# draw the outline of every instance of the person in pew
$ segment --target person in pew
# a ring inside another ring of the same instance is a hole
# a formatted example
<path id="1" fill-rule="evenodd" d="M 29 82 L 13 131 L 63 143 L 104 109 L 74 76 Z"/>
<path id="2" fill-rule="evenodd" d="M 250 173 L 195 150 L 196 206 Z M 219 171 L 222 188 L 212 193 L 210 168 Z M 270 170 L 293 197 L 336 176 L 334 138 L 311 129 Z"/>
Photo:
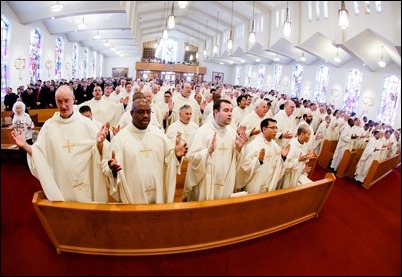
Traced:
<path id="1" fill-rule="evenodd" d="M 278 182 L 281 177 L 283 161 L 288 154 L 290 148 L 290 144 L 282 147 L 279 147 L 275 140 L 276 134 L 278 129 L 276 120 L 271 118 L 266 118 L 261 121 L 260 125 L 261 133 L 255 136 L 255 139 L 246 145 L 239 163 L 240 165 L 236 177 L 235 189 L 243 189 L 250 194 L 272 191 L 276 190 Z"/>
<path id="2" fill-rule="evenodd" d="M 355 180 L 361 183 L 363 183 L 367 175 L 373 161 L 379 159 L 379 154 L 382 147 L 382 144 L 380 140 L 381 135 L 380 131 L 374 131 L 373 135 L 370 139 L 365 148 L 357 164 L 355 172 L 354 177 Z"/>
<path id="3" fill-rule="evenodd" d="M 73 107 L 74 99 L 73 91 L 66 84 L 59 87 L 56 93 L 56 103 L 58 110 L 53 116 L 45 122 L 40 131 L 37 140 L 32 146 L 27 143 L 23 132 L 12 131 L 12 135 L 17 145 L 28 153 L 28 164 L 32 173 L 40 182 L 48 201 L 68 201 L 90 203 L 104 203 L 108 202 L 106 178 L 103 173 L 101 165 L 103 152 L 107 151 L 110 144 L 106 141 L 107 128 L 104 124 L 99 131 L 89 119 L 74 111 Z"/>
<path id="4" fill-rule="evenodd" d="M 196 201 L 228 198 L 234 191 L 238 155 L 245 144 L 246 140 L 245 128 L 238 128 L 238 132 L 230 126 L 232 114 L 232 105 L 230 101 L 225 99 L 219 99 L 214 103 L 213 110 L 213 119 L 204 123 L 195 133 L 186 157 L 188 161 L 187 171 L 183 193 L 184 198 L 188 201 Z"/>
<path id="5" fill-rule="evenodd" d="M 24 103 L 21 101 L 16 101 L 13 105 L 12 110 L 14 114 L 12 120 L 12 128 L 17 132 L 23 132 L 25 136 L 26 143 L 30 145 L 34 144 L 33 143 L 32 136 L 33 132 L 32 131 L 34 127 L 34 124 L 31 118 L 28 113 L 25 112 L 26 107 Z M 23 149 L 19 149 L 21 156 L 23 160 L 23 169 L 28 168 L 28 164 L 25 151 Z"/>
<path id="6" fill-rule="evenodd" d="M 332 161 L 331 160 L 330 170 L 336 172 L 339 166 L 343 156 L 345 150 L 350 150 L 354 143 L 354 140 L 357 139 L 357 136 L 353 135 L 352 130 L 353 124 L 354 126 L 354 121 L 352 118 L 348 118 L 347 123 L 344 128 L 343 128 L 339 137 L 339 140 L 335 149 Z"/>
<path id="7" fill-rule="evenodd" d="M 192 109 L 190 105 L 184 104 L 179 110 L 179 120 L 176 121 L 170 125 L 168 127 L 165 133 L 169 138 L 170 139 L 174 142 L 176 138 L 178 132 L 180 132 L 182 141 L 187 144 L 188 148 L 191 144 L 191 140 L 194 134 L 199 127 L 195 122 L 191 121 L 192 113 Z"/>
<path id="8" fill-rule="evenodd" d="M 283 165 L 283 176 L 278 183 L 278 188 L 288 188 L 312 182 L 307 176 L 311 168 L 307 166 L 309 159 L 316 158 L 316 155 L 314 151 L 308 149 L 307 143 L 310 139 L 311 133 L 309 126 L 306 124 L 301 124 L 297 130 L 297 137 L 292 138 L 289 143 L 290 144 L 290 148 L 285 161 Z"/>
<path id="9" fill-rule="evenodd" d="M 173 203 L 176 185 L 176 178 L 177 170 L 180 165 L 182 157 L 186 154 L 187 150 L 186 144 L 181 144 L 181 133 L 177 134 L 175 144 L 162 131 L 150 123 L 152 113 L 150 104 L 147 100 L 140 98 L 133 101 L 131 112 L 132 123 L 119 131 L 113 138 L 111 142 L 111 156 L 104 158 L 103 165 L 103 169 L 110 182 L 110 193 L 113 198 L 120 202 L 127 204 Z"/>

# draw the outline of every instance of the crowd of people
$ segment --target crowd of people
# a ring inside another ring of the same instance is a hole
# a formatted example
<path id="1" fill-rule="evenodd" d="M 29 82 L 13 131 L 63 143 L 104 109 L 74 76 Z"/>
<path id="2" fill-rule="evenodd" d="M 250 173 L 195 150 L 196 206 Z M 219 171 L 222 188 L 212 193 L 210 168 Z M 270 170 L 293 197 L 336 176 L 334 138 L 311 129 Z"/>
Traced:
<path id="1" fill-rule="evenodd" d="M 56 83 L 52 81 L 38 81 L 27 88 L 19 87 L 17 95 L 10 89 L 4 100 L 5 109 L 14 111 L 14 118 L 24 118 L 24 124 L 15 124 L 12 134 L 18 146 L 28 153 L 27 161 L 32 174 L 38 178 L 48 199 L 54 201 L 144 203 L 170 203 L 174 201 L 177 174 L 181 174 L 183 162 L 187 163 L 183 195 L 183 201 L 196 201 L 229 198 L 239 192 L 260 193 L 287 188 L 312 182 L 307 176 L 311 169 L 308 165 L 309 160 L 317 158 L 325 139 L 338 141 L 330 169 L 336 171 L 345 149 L 365 149 L 356 169 L 356 180 L 363 183 L 370 163 L 375 159 L 384 159 L 396 154 L 400 147 L 400 129 L 394 131 L 390 126 L 362 117 L 363 123 L 354 113 L 340 110 L 327 103 L 316 103 L 307 99 L 291 98 L 274 90 L 268 91 L 225 84 L 193 83 L 184 81 L 164 82 L 157 80 L 140 80 L 100 78 Z M 55 108 L 59 111 L 44 123 L 35 142 L 29 134 L 32 124 L 26 116 L 30 108 Z"/>

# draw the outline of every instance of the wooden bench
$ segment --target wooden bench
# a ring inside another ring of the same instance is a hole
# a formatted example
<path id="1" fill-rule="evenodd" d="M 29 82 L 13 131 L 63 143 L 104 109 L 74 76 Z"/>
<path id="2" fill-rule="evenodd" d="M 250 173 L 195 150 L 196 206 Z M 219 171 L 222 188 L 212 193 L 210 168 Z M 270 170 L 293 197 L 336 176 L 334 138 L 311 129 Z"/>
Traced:
<path id="1" fill-rule="evenodd" d="M 365 149 L 355 149 L 351 150 L 345 150 L 340 163 L 338 169 L 336 173 L 336 176 L 340 178 L 347 177 L 352 178 L 353 180 L 356 169 L 357 164 L 364 150 Z"/>
<path id="2" fill-rule="evenodd" d="M 19 148 L 15 143 L 15 142 L 11 135 L 12 128 L 1 128 L 1 150 L 18 150 Z"/>
<path id="3" fill-rule="evenodd" d="M 324 140 L 322 149 L 320 153 L 320 155 L 318 159 L 318 164 L 324 168 L 326 169 L 330 164 L 331 160 L 333 157 L 338 141 L 336 140 L 337 141 Z"/>
<path id="4" fill-rule="evenodd" d="M 37 116 L 37 118 L 38 126 L 42 126 L 45 121 L 55 115 L 53 114 L 59 110 L 55 108 L 53 109 L 30 109 L 29 111 L 29 115 L 31 116 L 36 114 Z"/>
<path id="5" fill-rule="evenodd" d="M 368 189 L 379 181 L 390 173 L 396 166 L 399 163 L 400 159 L 400 155 L 398 154 L 386 159 L 382 161 L 374 160 L 371 165 L 367 175 L 365 179 L 364 178 L 363 187 L 367 189 Z"/>
<path id="6" fill-rule="evenodd" d="M 259 237 L 288 228 L 313 218 L 317 218 L 333 186 L 336 179 L 332 173 L 327 173 L 324 179 L 308 184 L 270 192 L 224 199 L 194 202 L 186 202 L 162 204 L 95 204 L 71 202 L 54 202 L 47 200 L 42 191 L 36 192 L 32 200 L 34 208 L 49 238 L 59 254 L 64 251 L 87 254 L 114 255 L 119 256 L 127 255 L 131 256 L 167 254 L 202 250 L 237 243 Z"/>

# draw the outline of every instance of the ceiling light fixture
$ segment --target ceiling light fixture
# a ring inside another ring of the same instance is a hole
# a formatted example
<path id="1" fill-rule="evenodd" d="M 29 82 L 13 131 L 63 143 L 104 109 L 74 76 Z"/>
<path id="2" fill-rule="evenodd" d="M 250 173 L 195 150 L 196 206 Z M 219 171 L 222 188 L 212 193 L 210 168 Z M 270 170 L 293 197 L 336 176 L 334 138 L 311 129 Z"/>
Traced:
<path id="1" fill-rule="evenodd" d="M 379 66 L 383 68 L 387 65 L 386 64 L 383 59 L 383 48 L 384 48 L 382 44 L 381 49 L 381 59 L 378 63 Z"/>
<path id="2" fill-rule="evenodd" d="M 287 3 L 285 18 L 283 29 L 283 32 L 285 37 L 289 37 L 291 33 L 291 27 L 290 16 L 290 12 L 288 4 L 288 0 Z"/>
<path id="3" fill-rule="evenodd" d="M 337 46 L 337 51 L 336 55 L 333 59 L 335 62 L 340 63 L 341 61 L 340 57 L 339 56 L 339 49 Z"/>
<path id="4" fill-rule="evenodd" d="M 217 53 L 218 51 L 218 30 L 219 14 L 219 10 L 217 13 L 217 22 L 216 31 L 215 42 L 213 46 L 213 53 Z"/>
<path id="5" fill-rule="evenodd" d="M 87 25 L 84 20 L 84 18 L 83 16 L 81 23 L 78 24 L 77 27 L 79 30 L 82 30 L 86 28 L 87 26 Z"/>
<path id="6" fill-rule="evenodd" d="M 275 62 L 279 62 L 280 60 L 279 56 L 277 53 L 274 59 Z"/>
<path id="7" fill-rule="evenodd" d="M 169 29 L 173 29 L 175 26 L 175 22 L 174 7 L 174 1 L 172 1 L 172 6 L 171 13 L 168 18 L 168 27 Z"/>
<path id="8" fill-rule="evenodd" d="M 96 34 L 93 38 L 97 40 L 101 39 L 101 37 L 99 33 L 99 31 L 98 29 Z"/>
<path id="9" fill-rule="evenodd" d="M 183 9 L 187 7 L 188 1 L 178 1 L 178 3 L 179 7 Z"/>
<path id="10" fill-rule="evenodd" d="M 166 21 L 168 10 L 168 2 L 166 6 L 165 4 L 166 11 L 165 18 L 165 26 L 162 33 L 162 38 L 165 40 L 169 39 L 168 38 L 168 34 L 167 19 Z"/>
<path id="11" fill-rule="evenodd" d="M 51 6 L 51 12 L 61 12 L 64 6 L 64 5 L 59 2 L 61 1 L 56 1 L 56 3 L 52 5 Z"/>
<path id="12" fill-rule="evenodd" d="M 195 57 L 197 61 L 199 57 L 199 52 L 198 54 L 199 48 L 199 38 L 200 28 L 198 28 L 197 39 L 197 51 Z"/>
<path id="13" fill-rule="evenodd" d="M 254 43 L 256 41 L 255 24 L 255 11 L 254 9 L 255 5 L 255 1 L 253 1 L 253 17 L 251 23 L 251 30 L 249 34 L 249 41 L 250 43 Z"/>
<path id="14" fill-rule="evenodd" d="M 304 55 L 304 53 L 303 51 L 299 59 L 299 60 L 303 62 L 307 60 L 306 59 Z"/>
<path id="15" fill-rule="evenodd" d="M 339 23 L 339 27 L 344 30 L 348 29 L 349 23 L 349 12 L 346 10 L 345 5 L 345 1 L 341 1 L 341 9 L 338 10 Z"/>
<path id="16" fill-rule="evenodd" d="M 231 25 L 229 33 L 229 38 L 227 43 L 227 47 L 229 50 L 233 48 L 233 40 L 232 36 L 233 28 L 233 9 L 234 1 L 232 1 L 231 16 Z"/>
<path id="17" fill-rule="evenodd" d="M 207 54 L 207 48 L 206 50 L 207 46 L 207 37 L 208 23 L 208 19 L 206 23 L 205 39 L 203 54 L 206 58 Z"/>

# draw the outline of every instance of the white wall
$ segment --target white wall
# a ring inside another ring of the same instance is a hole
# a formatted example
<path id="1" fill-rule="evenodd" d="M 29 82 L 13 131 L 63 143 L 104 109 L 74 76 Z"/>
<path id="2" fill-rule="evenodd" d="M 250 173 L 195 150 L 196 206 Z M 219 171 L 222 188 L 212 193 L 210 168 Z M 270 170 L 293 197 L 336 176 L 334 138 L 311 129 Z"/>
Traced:
<path id="1" fill-rule="evenodd" d="M 7 62 L 10 70 L 8 85 L 16 91 L 16 88 L 21 85 L 27 85 L 29 82 L 29 63 L 28 59 L 29 51 L 29 38 L 31 30 L 35 28 L 39 28 L 42 35 L 42 50 L 40 74 L 40 79 L 45 80 L 54 79 L 54 71 L 50 70 L 50 75 L 45 67 L 45 63 L 48 58 L 54 61 L 54 51 L 55 41 L 57 37 L 50 35 L 45 26 L 40 23 L 34 23 L 26 25 L 22 25 L 11 10 L 6 1 L 1 1 L 2 16 L 10 23 L 11 29 L 11 34 L 9 38 L 9 50 Z M 340 95 L 336 97 L 329 93 L 327 100 L 332 103 L 337 107 L 342 107 L 347 71 L 355 67 L 362 71 L 363 75 L 363 81 L 361 91 L 361 99 L 368 97 L 374 98 L 374 103 L 372 106 L 364 105 L 361 100 L 356 111 L 359 116 L 363 110 L 367 110 L 366 116 L 371 119 L 375 119 L 377 115 L 380 103 L 383 81 L 385 77 L 394 74 L 401 78 L 400 67 L 392 64 L 381 70 L 375 73 L 368 70 L 363 65 L 353 64 L 348 64 L 341 68 L 337 68 L 327 64 L 330 70 L 330 75 L 328 87 L 329 92 L 334 89 L 340 91 Z M 134 57 L 103 57 L 102 76 L 111 76 L 112 67 L 129 67 L 129 77 L 136 78 L 135 63 L 140 60 L 140 56 Z M 207 67 L 207 71 L 204 77 L 205 81 L 211 82 L 213 72 L 219 72 L 224 73 L 224 82 L 234 84 L 236 69 L 235 65 L 223 65 L 201 61 L 199 65 Z M 303 74 L 302 87 L 306 88 L 310 85 L 310 91 L 303 91 L 303 97 L 312 98 L 316 73 L 318 67 L 322 65 L 322 62 L 318 62 L 312 65 L 305 65 Z M 282 76 L 282 80 L 289 80 L 289 86 L 283 88 L 283 92 L 288 93 L 290 89 L 290 84 L 294 63 L 287 65 L 283 65 Z M 64 64 L 71 61 L 73 43 L 68 41 L 63 35 L 64 47 Z M 21 78 L 19 78 L 19 72 L 14 67 L 14 60 L 19 57 L 25 58 L 26 62 L 26 67 L 21 72 Z M 396 121 L 394 127 L 401 127 L 401 99 L 399 99 L 398 104 Z M 272 82 L 272 77 L 274 64 L 266 65 L 266 77 L 268 83 Z M 240 85 L 244 85 L 245 79 L 245 71 L 247 66 L 245 63 L 242 67 Z M 63 64 L 62 74 L 62 78 L 71 79 L 70 74 Z M 97 53 L 97 67 L 95 70 L 96 76 L 99 76 L 100 70 L 100 55 Z M 79 46 L 79 64 L 82 64 L 83 58 L 83 48 Z M 93 52 L 89 50 L 89 64 L 92 64 Z M 258 73 L 258 66 L 254 64 L 253 69 L 254 76 Z M 183 49 L 179 49 L 178 57 L 183 57 Z M 83 72 L 79 71 L 79 78 L 83 78 Z M 270 89 L 269 86 L 264 89 Z"/>

